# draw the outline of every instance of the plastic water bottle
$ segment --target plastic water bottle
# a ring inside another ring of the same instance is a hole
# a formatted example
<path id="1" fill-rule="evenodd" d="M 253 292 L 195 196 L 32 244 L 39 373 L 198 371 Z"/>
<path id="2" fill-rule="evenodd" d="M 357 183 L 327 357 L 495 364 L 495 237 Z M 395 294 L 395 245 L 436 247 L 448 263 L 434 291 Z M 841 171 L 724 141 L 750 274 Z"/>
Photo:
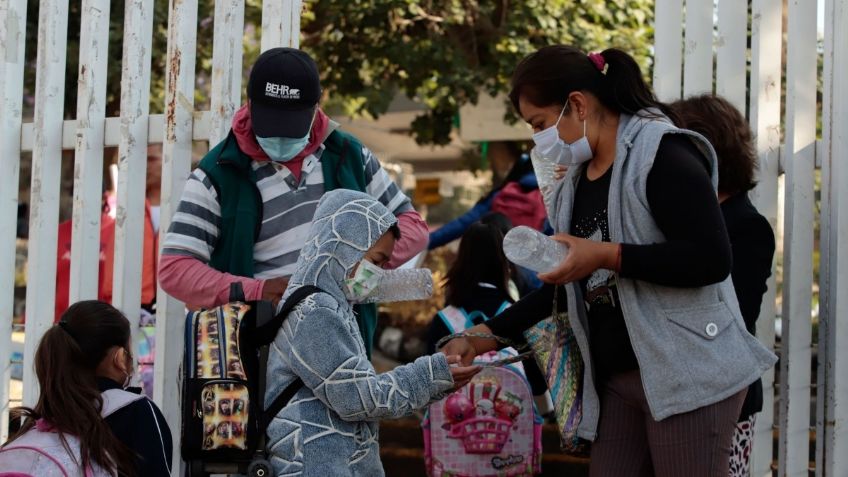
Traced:
<path id="1" fill-rule="evenodd" d="M 555 169 L 555 164 L 553 160 L 545 157 L 539 154 L 534 147 L 530 152 L 530 159 L 538 182 L 539 188 L 543 198 L 543 202 L 549 218 L 553 209 L 553 193 L 556 182 L 554 177 Z"/>
<path id="2" fill-rule="evenodd" d="M 433 283 L 432 274 L 429 269 L 417 268 L 419 269 L 405 269 L 387 270 L 382 273 L 382 277 L 376 289 L 364 299 L 362 303 L 384 303 L 404 301 L 423 300 L 431 297 L 433 292 Z"/>
<path id="3" fill-rule="evenodd" d="M 545 273 L 559 266 L 565 258 L 569 249 L 563 244 L 556 241 L 536 230 L 526 226 L 518 226 L 509 231 L 505 236 L 503 242 L 504 253 L 511 262 L 539 273 Z"/>

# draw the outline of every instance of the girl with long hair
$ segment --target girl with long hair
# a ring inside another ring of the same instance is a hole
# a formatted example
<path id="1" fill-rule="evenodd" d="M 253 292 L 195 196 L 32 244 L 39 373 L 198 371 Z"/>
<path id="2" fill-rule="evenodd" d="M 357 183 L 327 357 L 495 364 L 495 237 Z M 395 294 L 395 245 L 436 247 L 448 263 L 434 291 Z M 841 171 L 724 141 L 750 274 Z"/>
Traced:
<path id="1" fill-rule="evenodd" d="M 715 152 L 702 135 L 676 127 L 675 112 L 654 97 L 633 57 L 615 48 L 588 54 L 573 47 L 558 45 L 543 48 L 525 58 L 514 71 L 510 98 L 518 113 L 534 130 L 536 152 L 569 168 L 556 186 L 551 216 L 557 240 L 568 246 L 568 255 L 557 268 L 539 277 L 548 284 L 473 331 L 513 337 L 551 314 L 555 292 L 559 306 L 565 307 L 584 362 L 582 381 L 582 415 L 576 434 L 592 442 L 590 472 L 591 476 L 726 476 L 732 436 L 748 386 L 777 360 L 746 329 L 730 279 L 731 249 L 716 195 L 717 174 Z M 491 338 L 460 338 L 448 343 L 443 352 L 463 355 L 463 363 L 497 346 Z"/>
<path id="2" fill-rule="evenodd" d="M 78 469 L 80 475 L 90 475 L 92 468 L 109 475 L 144 476 L 170 476 L 172 444 L 169 428 L 160 410 L 144 396 L 125 390 L 132 373 L 129 322 L 122 313 L 107 303 L 92 300 L 79 302 L 66 309 L 59 322 L 44 333 L 35 354 L 35 370 L 40 388 L 39 398 L 33 408 L 18 408 L 12 412 L 24 419 L 21 428 L 0 450 L 0 463 L 4 462 L 3 451 L 10 451 L 35 432 L 51 432 L 57 434 L 68 455 L 59 457 Z M 32 465 L 37 466 L 40 460 L 34 458 Z M 39 474 L 36 466 L 32 471 Z"/>

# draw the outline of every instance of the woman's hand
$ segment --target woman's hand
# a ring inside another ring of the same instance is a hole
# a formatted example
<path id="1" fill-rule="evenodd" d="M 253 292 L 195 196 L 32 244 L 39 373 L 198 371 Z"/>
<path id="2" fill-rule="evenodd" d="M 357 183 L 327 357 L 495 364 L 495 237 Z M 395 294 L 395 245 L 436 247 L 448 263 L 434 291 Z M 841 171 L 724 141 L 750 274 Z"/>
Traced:
<path id="1" fill-rule="evenodd" d="M 563 284 L 580 280 L 588 276 L 598 269 L 602 268 L 616 270 L 618 266 L 620 244 L 605 242 L 599 242 L 580 238 L 566 234 L 558 234 L 551 237 L 557 241 L 566 245 L 569 249 L 565 260 L 555 269 L 546 273 L 538 275 L 539 279 L 546 283 L 555 284 Z"/>
<path id="2" fill-rule="evenodd" d="M 443 353 L 450 357 L 456 356 L 460 358 L 460 363 L 464 366 L 469 366 L 472 364 L 473 360 L 478 354 L 475 348 L 469 339 L 464 337 L 455 338 L 447 342 L 440 350 Z"/>
<path id="3" fill-rule="evenodd" d="M 462 365 L 467 366 L 471 365 L 475 357 L 497 349 L 499 343 L 494 339 L 488 338 L 472 337 L 471 336 L 454 338 L 447 342 L 439 351 L 449 356 L 454 355 L 460 356 Z M 478 324 L 464 331 L 467 333 L 472 333 L 488 335 L 493 335 L 492 330 L 484 324 Z"/>
<path id="4" fill-rule="evenodd" d="M 448 355 L 447 360 L 454 383 L 453 391 L 461 388 L 470 382 L 473 377 L 481 370 L 481 366 L 461 366 L 461 357 L 458 355 Z"/>
<path id="5" fill-rule="evenodd" d="M 558 181 L 562 179 L 565 175 L 569 167 L 561 164 L 555 164 L 554 167 L 554 179 Z"/>

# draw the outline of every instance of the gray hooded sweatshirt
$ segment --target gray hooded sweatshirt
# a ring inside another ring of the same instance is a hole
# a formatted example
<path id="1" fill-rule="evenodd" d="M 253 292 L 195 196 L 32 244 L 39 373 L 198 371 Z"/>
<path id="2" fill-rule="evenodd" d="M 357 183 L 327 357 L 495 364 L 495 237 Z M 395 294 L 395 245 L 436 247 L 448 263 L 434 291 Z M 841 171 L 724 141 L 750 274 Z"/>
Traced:
<path id="1" fill-rule="evenodd" d="M 271 345 L 267 374 L 266 402 L 270 402 L 298 377 L 306 384 L 275 417 L 267 429 L 269 453 L 277 476 L 384 476 L 378 448 L 378 423 L 379 419 L 403 417 L 441 397 L 454 385 L 444 354 L 422 357 L 411 363 L 378 375 L 367 358 L 353 310 L 344 293 L 344 281 L 368 250 L 397 220 L 389 210 L 368 195 L 348 190 L 335 190 L 324 195 L 318 205 L 307 242 L 301 250 L 295 274 L 291 278 L 283 300 L 303 285 L 315 285 L 323 291 L 309 296 L 293 309 Z"/>
<path id="2" fill-rule="evenodd" d="M 697 288 L 673 288 L 643 281 L 618 277 L 619 296 L 625 322 L 638 362 L 644 389 L 652 416 L 656 421 L 721 401 L 744 389 L 775 363 L 778 358 L 747 331 L 740 311 L 730 276 L 722 282 Z M 685 134 L 699 147 L 710 162 L 713 187 L 718 187 L 717 160 L 712 146 L 700 134 L 677 128 L 656 109 L 635 115 L 621 114 L 616 142 L 616 153 L 609 192 L 608 213 L 611 242 L 638 244 L 660 243 L 666 240 L 653 218 L 647 199 L 647 181 L 660 141 L 665 134 Z M 578 431 L 579 436 L 592 441 L 596 436 L 600 405 L 594 383 L 589 349 L 587 316 L 579 281 L 565 285 L 572 327 L 585 363 L 583 394 L 583 415 Z M 569 232 L 573 202 L 581 167 L 572 167 L 555 189 L 553 226 L 557 232 Z"/>

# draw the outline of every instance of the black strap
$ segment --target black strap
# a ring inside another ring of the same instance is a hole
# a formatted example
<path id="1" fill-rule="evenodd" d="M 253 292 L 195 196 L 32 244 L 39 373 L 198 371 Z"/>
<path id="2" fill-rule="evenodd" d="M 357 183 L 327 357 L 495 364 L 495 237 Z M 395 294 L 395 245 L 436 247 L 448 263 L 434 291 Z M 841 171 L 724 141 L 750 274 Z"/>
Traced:
<path id="1" fill-rule="evenodd" d="M 256 334 L 254 338 L 259 345 L 268 345 L 275 339 L 277 332 L 284 322 L 293 308 L 307 297 L 322 290 L 315 286 L 307 285 L 299 288 L 290 295 L 283 304 L 280 310 L 274 318 L 268 322 L 256 328 Z M 304 384 L 300 378 L 296 378 L 293 382 L 286 387 L 280 395 L 276 397 L 262 414 L 260 423 L 262 435 L 264 433 L 273 418 L 280 412 L 296 393 Z"/>
<path id="2" fill-rule="evenodd" d="M 294 291 L 285 301 L 280 309 L 274 317 L 266 323 L 257 326 L 252 334 L 252 340 L 256 346 L 260 346 L 269 345 L 275 338 L 279 329 L 287 318 L 291 310 L 304 299 L 308 296 L 323 291 L 319 288 L 311 285 L 305 285 Z"/>
<path id="3" fill-rule="evenodd" d="M 240 281 L 235 281 L 230 284 L 229 297 L 229 302 L 246 302 L 242 284 Z"/>
<path id="4" fill-rule="evenodd" d="M 290 385 L 286 387 L 282 393 L 276 398 L 272 402 L 268 408 L 263 412 L 260 423 L 262 435 L 266 431 L 269 424 L 274 418 L 288 403 L 295 394 L 299 390 L 305 385 L 300 378 L 296 378 Z"/>

